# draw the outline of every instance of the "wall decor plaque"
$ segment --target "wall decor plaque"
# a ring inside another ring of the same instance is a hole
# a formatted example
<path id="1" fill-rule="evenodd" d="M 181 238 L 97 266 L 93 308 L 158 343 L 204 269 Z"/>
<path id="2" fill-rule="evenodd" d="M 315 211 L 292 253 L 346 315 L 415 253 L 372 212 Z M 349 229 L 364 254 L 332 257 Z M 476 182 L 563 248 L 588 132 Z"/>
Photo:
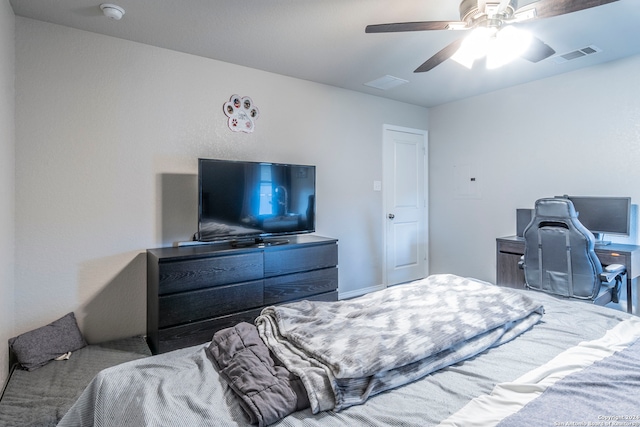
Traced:
<path id="1" fill-rule="evenodd" d="M 243 97 L 235 94 L 231 96 L 229 101 L 224 104 L 223 109 L 225 114 L 228 118 L 228 125 L 231 130 L 237 132 L 244 132 L 249 133 L 253 132 L 255 125 L 255 121 L 259 116 L 259 109 L 254 104 L 251 98 L 247 96 Z"/>

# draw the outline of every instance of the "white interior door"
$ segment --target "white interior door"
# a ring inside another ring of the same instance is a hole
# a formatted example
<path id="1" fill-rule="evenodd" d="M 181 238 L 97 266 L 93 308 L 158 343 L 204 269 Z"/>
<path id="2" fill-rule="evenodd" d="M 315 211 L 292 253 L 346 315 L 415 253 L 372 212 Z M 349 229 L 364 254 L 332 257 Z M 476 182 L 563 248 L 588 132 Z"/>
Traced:
<path id="1" fill-rule="evenodd" d="M 418 279 L 428 275 L 427 178 L 427 132 L 385 125 L 383 141 L 383 193 L 385 212 L 385 240 L 386 248 L 385 272 L 386 286 Z"/>

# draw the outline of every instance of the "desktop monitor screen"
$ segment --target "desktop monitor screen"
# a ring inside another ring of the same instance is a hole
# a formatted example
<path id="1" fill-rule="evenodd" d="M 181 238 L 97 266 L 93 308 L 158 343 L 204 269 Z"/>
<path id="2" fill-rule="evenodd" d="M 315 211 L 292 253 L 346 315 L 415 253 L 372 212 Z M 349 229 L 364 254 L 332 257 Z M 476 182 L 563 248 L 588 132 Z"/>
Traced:
<path id="1" fill-rule="evenodd" d="M 593 233 L 598 235 L 607 234 L 629 235 L 630 231 L 630 221 L 631 201 L 631 197 L 587 197 L 569 196 L 578 214 L 578 220 L 589 230 Z"/>

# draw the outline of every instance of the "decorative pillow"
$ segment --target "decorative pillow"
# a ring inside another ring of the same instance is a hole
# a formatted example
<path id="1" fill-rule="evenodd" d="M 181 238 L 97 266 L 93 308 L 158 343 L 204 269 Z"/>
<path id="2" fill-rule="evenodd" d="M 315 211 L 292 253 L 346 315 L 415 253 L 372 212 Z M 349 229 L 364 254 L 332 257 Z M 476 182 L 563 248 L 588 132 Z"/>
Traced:
<path id="1" fill-rule="evenodd" d="M 87 344 L 78 327 L 74 313 L 72 312 L 47 325 L 25 333 L 13 338 L 9 339 L 9 346 L 13 351 L 22 367 L 30 371 L 38 368 L 48 363 L 52 360 L 69 352 L 74 351 L 86 346 Z"/>

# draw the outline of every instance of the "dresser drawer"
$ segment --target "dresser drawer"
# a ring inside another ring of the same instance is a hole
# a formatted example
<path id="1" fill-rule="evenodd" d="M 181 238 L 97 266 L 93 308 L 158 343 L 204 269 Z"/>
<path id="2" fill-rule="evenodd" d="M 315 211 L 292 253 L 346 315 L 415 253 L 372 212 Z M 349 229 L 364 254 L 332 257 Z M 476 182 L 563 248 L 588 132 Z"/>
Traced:
<path id="1" fill-rule="evenodd" d="M 199 321 L 179 326 L 166 328 L 159 330 L 159 348 L 155 349 L 155 353 L 162 353 L 194 345 L 211 341 L 216 331 L 233 326 L 241 322 L 253 323 L 255 319 L 260 313 L 262 309 L 258 308 L 216 318 Z"/>
<path id="2" fill-rule="evenodd" d="M 265 305 L 269 305 L 289 301 L 336 290 L 338 286 L 338 268 L 330 268 L 301 273 L 292 274 L 290 275 L 265 279 L 264 298 Z"/>
<path id="3" fill-rule="evenodd" d="M 256 307 L 263 305 L 263 280 L 223 286 L 164 296 L 159 297 L 159 327 L 162 328 L 207 318 L 219 316 Z"/>
<path id="4" fill-rule="evenodd" d="M 265 252 L 264 257 L 264 271 L 265 277 L 269 277 L 292 273 L 319 269 L 336 266 L 338 263 L 338 251 L 337 244 L 328 244 L 326 245 L 317 245 L 287 249 L 281 249 Z"/>
<path id="5" fill-rule="evenodd" d="M 161 263 L 159 269 L 159 284 L 158 295 L 164 295 L 179 292 L 254 280 L 262 278 L 263 274 L 263 257 L 261 252 L 249 253 L 179 261 Z"/>
<path id="6" fill-rule="evenodd" d="M 261 308 L 244 311 L 211 319 L 202 320 L 178 326 L 165 328 L 159 330 L 158 348 L 153 348 L 154 354 L 168 352 L 173 350 L 211 341 L 214 334 L 219 330 L 233 326 L 241 322 L 245 322 L 253 324 L 255 319 L 259 316 L 263 308 Z M 338 292 L 334 291 L 312 296 L 305 298 L 311 301 L 338 301 Z"/>

